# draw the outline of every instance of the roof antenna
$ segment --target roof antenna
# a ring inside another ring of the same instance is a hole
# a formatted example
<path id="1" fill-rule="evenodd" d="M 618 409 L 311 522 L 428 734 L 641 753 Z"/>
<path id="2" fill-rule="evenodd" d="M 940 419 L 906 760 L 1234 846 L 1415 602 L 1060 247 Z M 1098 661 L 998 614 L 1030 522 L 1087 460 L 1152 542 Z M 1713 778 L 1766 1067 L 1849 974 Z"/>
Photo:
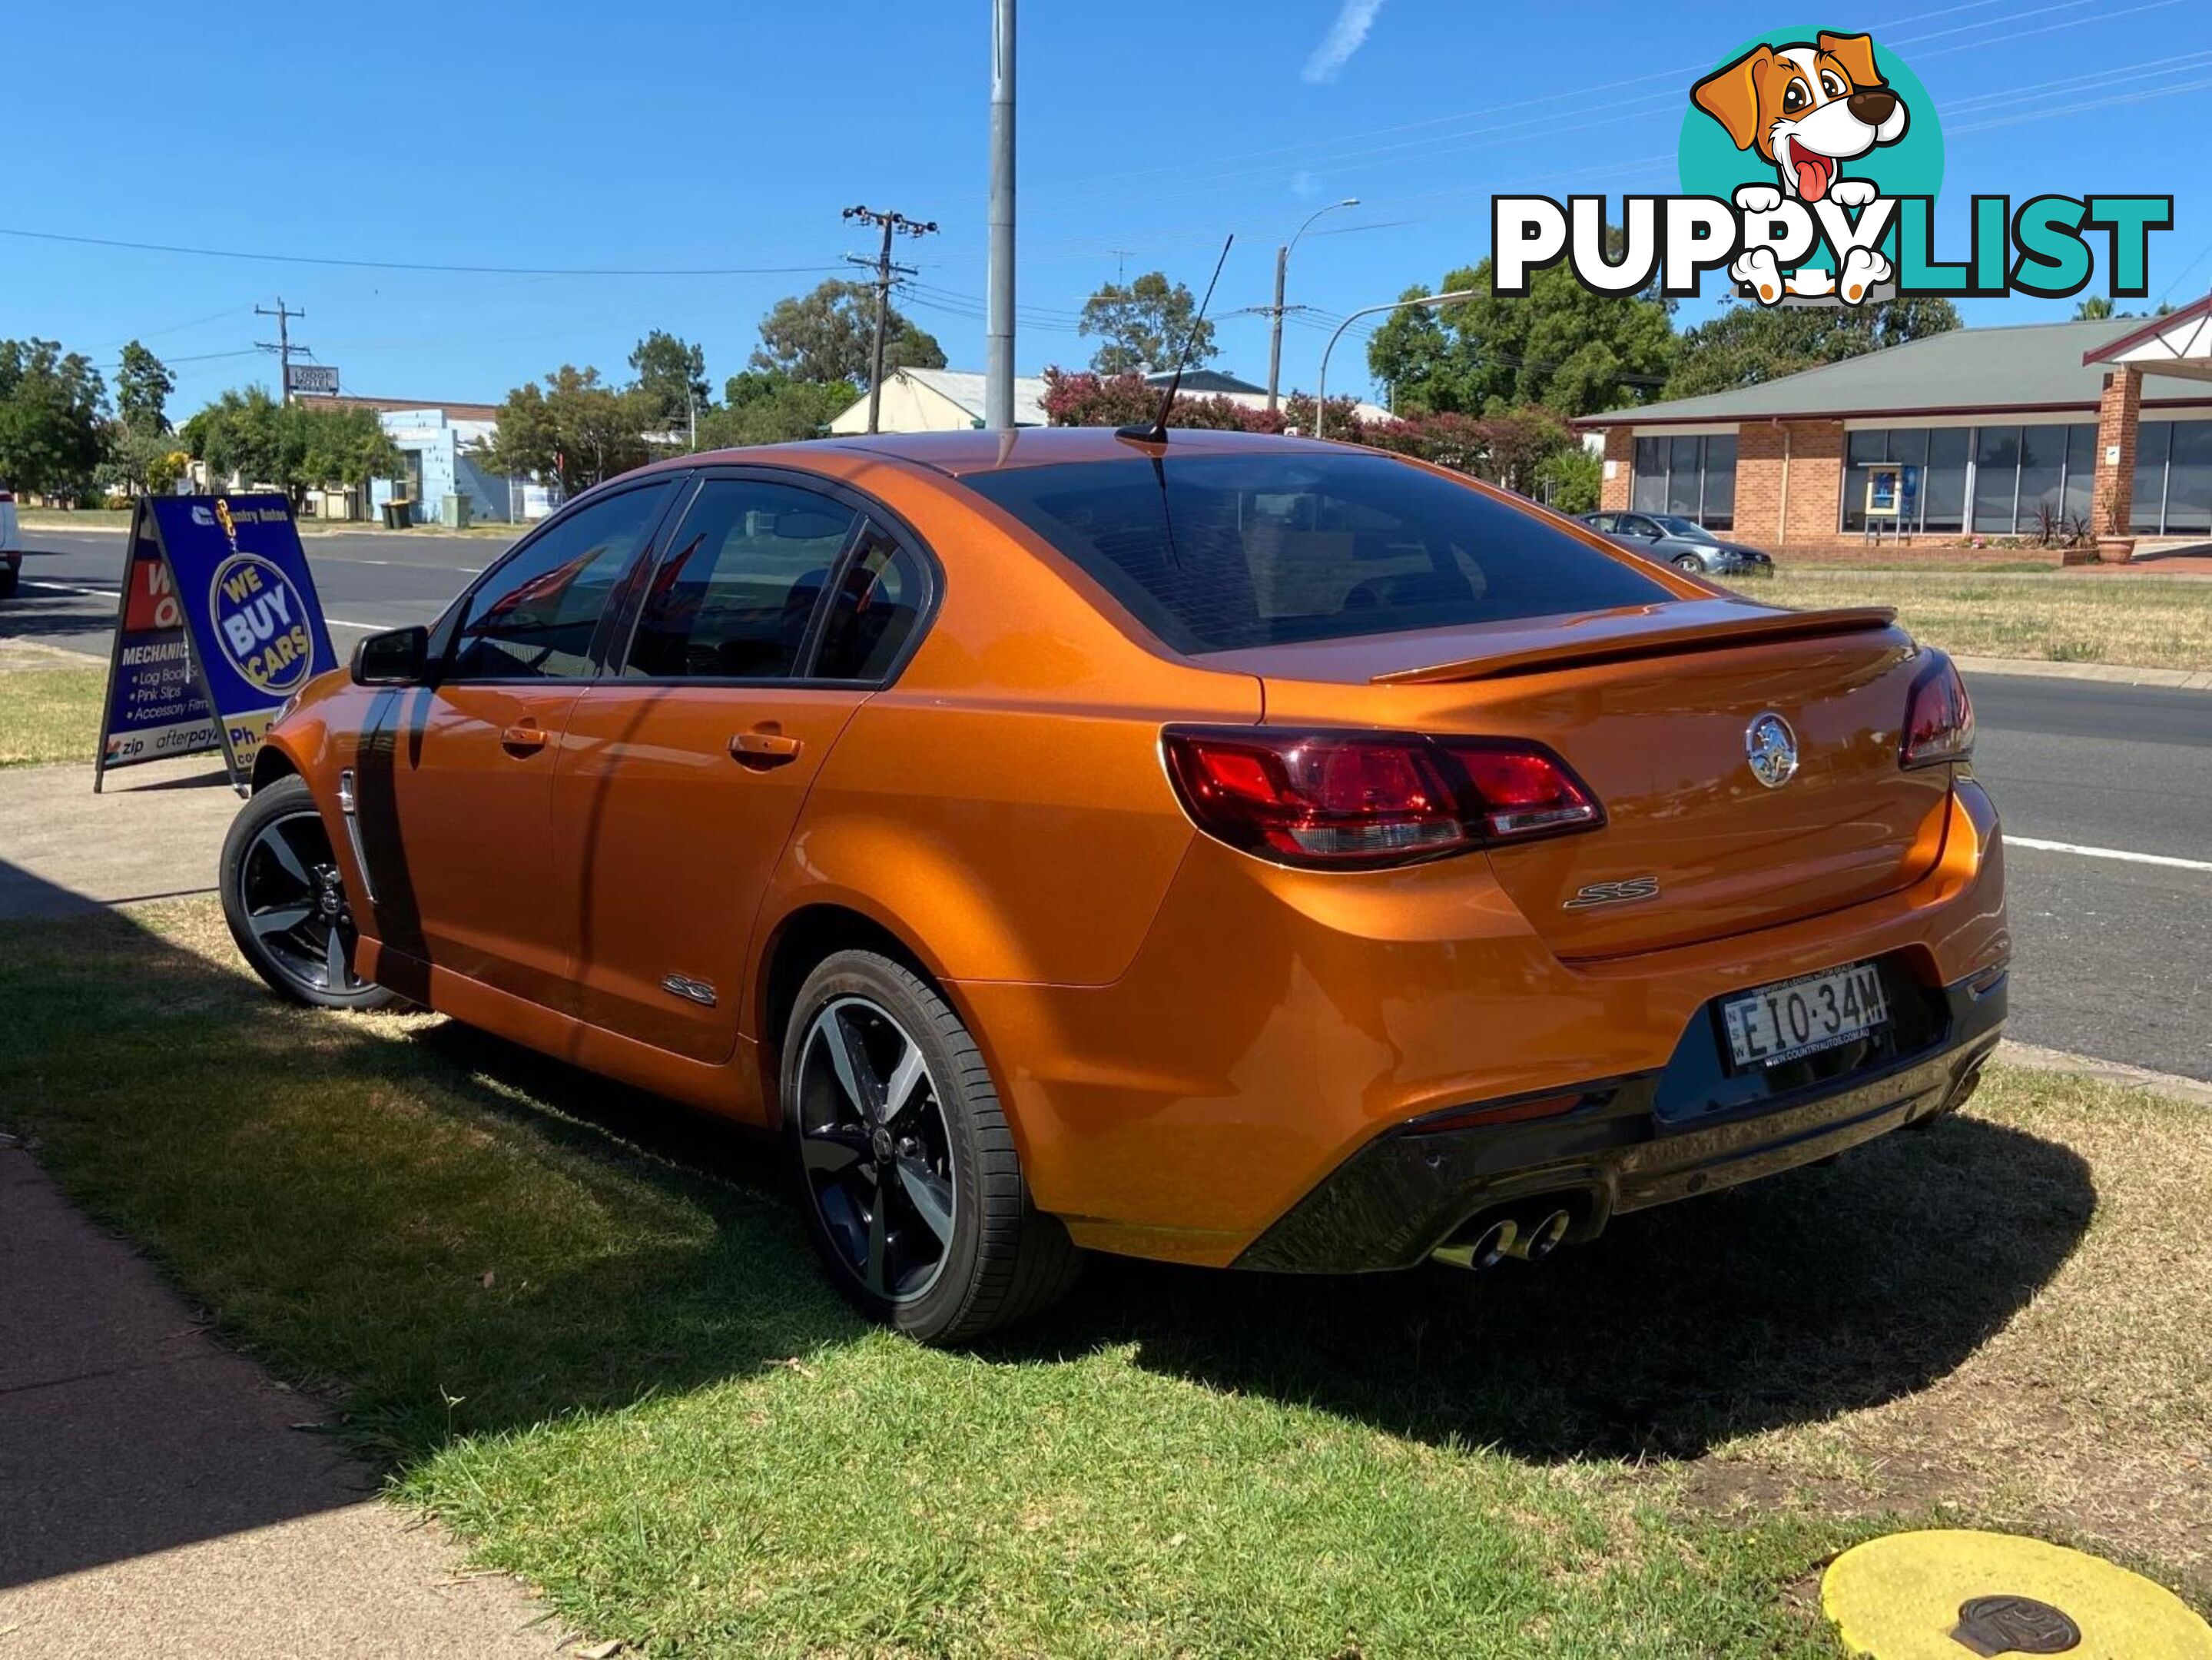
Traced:
<path id="1" fill-rule="evenodd" d="M 1166 442 L 1169 416 L 1179 389 L 1180 381 L 1199 338 L 1212 294 L 1234 238 L 1233 234 L 1226 238 L 1214 272 L 1187 336 L 1183 350 L 1161 400 L 1154 421 L 1148 426 L 1128 426 L 1117 429 L 1118 437 L 1153 443 Z"/>

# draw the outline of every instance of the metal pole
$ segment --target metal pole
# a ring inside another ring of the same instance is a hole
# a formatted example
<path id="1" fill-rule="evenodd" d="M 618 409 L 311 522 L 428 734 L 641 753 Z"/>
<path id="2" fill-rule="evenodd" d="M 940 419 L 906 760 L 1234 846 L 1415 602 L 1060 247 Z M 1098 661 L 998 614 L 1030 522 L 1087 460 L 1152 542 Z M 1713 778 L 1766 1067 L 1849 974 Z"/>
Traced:
<path id="1" fill-rule="evenodd" d="M 1014 427 L 1016 158 L 1016 0 L 993 0 L 992 52 L 990 84 L 990 163 L 985 426 L 1001 431 Z"/>
<path id="2" fill-rule="evenodd" d="M 1358 205 L 1358 198 L 1353 198 L 1327 204 L 1309 216 L 1288 243 L 1279 247 L 1276 266 L 1273 302 L 1271 310 L 1272 323 L 1267 407 L 1270 414 L 1277 410 L 1281 342 L 1285 305 L 1286 268 L 1290 252 L 1317 218 L 1334 210 Z"/>
<path id="3" fill-rule="evenodd" d="M 1333 332 L 1322 356 L 1318 374 L 1314 436 L 1318 439 L 1325 436 L 1326 405 L 1326 379 L 1329 358 L 1338 340 L 1352 323 L 1363 317 L 1412 307 L 1451 303 L 1476 297 L 1478 289 L 1449 291 L 1364 307 L 1347 315 Z"/>
<path id="4" fill-rule="evenodd" d="M 1279 246 L 1275 271 L 1267 384 L 1267 409 L 1270 413 L 1277 411 L 1285 302 L 1288 246 Z"/>

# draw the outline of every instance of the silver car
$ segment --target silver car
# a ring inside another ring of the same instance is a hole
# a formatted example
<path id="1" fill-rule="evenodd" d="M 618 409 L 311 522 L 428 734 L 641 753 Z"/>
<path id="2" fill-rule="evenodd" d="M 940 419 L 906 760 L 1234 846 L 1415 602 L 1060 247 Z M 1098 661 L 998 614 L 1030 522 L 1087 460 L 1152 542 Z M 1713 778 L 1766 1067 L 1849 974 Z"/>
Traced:
<path id="1" fill-rule="evenodd" d="M 1767 553 L 1745 544 L 1723 541 L 1693 520 L 1682 515 L 1633 512 L 1600 512 L 1579 515 L 1582 523 L 1649 559 L 1670 563 L 1685 571 L 1704 575 L 1772 574 L 1772 562 Z"/>

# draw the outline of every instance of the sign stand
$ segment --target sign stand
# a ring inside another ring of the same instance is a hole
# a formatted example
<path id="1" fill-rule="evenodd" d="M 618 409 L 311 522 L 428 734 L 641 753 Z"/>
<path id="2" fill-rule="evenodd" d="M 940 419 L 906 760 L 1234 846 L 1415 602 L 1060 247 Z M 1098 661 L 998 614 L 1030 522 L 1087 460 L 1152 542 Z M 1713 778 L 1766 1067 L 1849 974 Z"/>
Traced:
<path id="1" fill-rule="evenodd" d="M 132 518 L 93 784 L 97 794 L 109 768 L 221 749 L 232 786 L 243 795 L 249 788 L 254 754 L 267 728 L 293 694 L 337 663 L 288 501 L 282 495 L 142 497 Z"/>

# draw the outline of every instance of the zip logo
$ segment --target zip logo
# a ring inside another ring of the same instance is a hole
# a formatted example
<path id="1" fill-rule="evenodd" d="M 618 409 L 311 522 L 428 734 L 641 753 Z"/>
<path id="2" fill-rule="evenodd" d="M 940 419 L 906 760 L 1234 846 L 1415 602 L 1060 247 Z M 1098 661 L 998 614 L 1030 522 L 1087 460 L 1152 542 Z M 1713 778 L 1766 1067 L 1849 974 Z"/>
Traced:
<path id="1" fill-rule="evenodd" d="M 2144 194 L 2037 194 L 2014 211 L 2008 196 L 1974 196 L 1964 258 L 1939 257 L 1934 210 L 1944 169 L 1941 125 L 1927 91 L 1907 65 L 1868 34 L 1782 29 L 1745 43 L 1690 87 L 1678 149 L 1681 194 L 1624 197 L 1616 219 L 1602 195 L 1494 197 L 1492 240 L 1497 295 L 1525 297 L 1533 273 L 1565 260 L 1583 286 L 1601 295 L 1696 297 L 1705 273 L 1724 271 L 1736 294 L 1761 304 L 1853 306 L 1897 297 L 2071 297 L 2088 288 L 2102 247 L 2111 297 L 2146 298 L 2149 234 L 2172 228 L 2172 198 Z"/>

